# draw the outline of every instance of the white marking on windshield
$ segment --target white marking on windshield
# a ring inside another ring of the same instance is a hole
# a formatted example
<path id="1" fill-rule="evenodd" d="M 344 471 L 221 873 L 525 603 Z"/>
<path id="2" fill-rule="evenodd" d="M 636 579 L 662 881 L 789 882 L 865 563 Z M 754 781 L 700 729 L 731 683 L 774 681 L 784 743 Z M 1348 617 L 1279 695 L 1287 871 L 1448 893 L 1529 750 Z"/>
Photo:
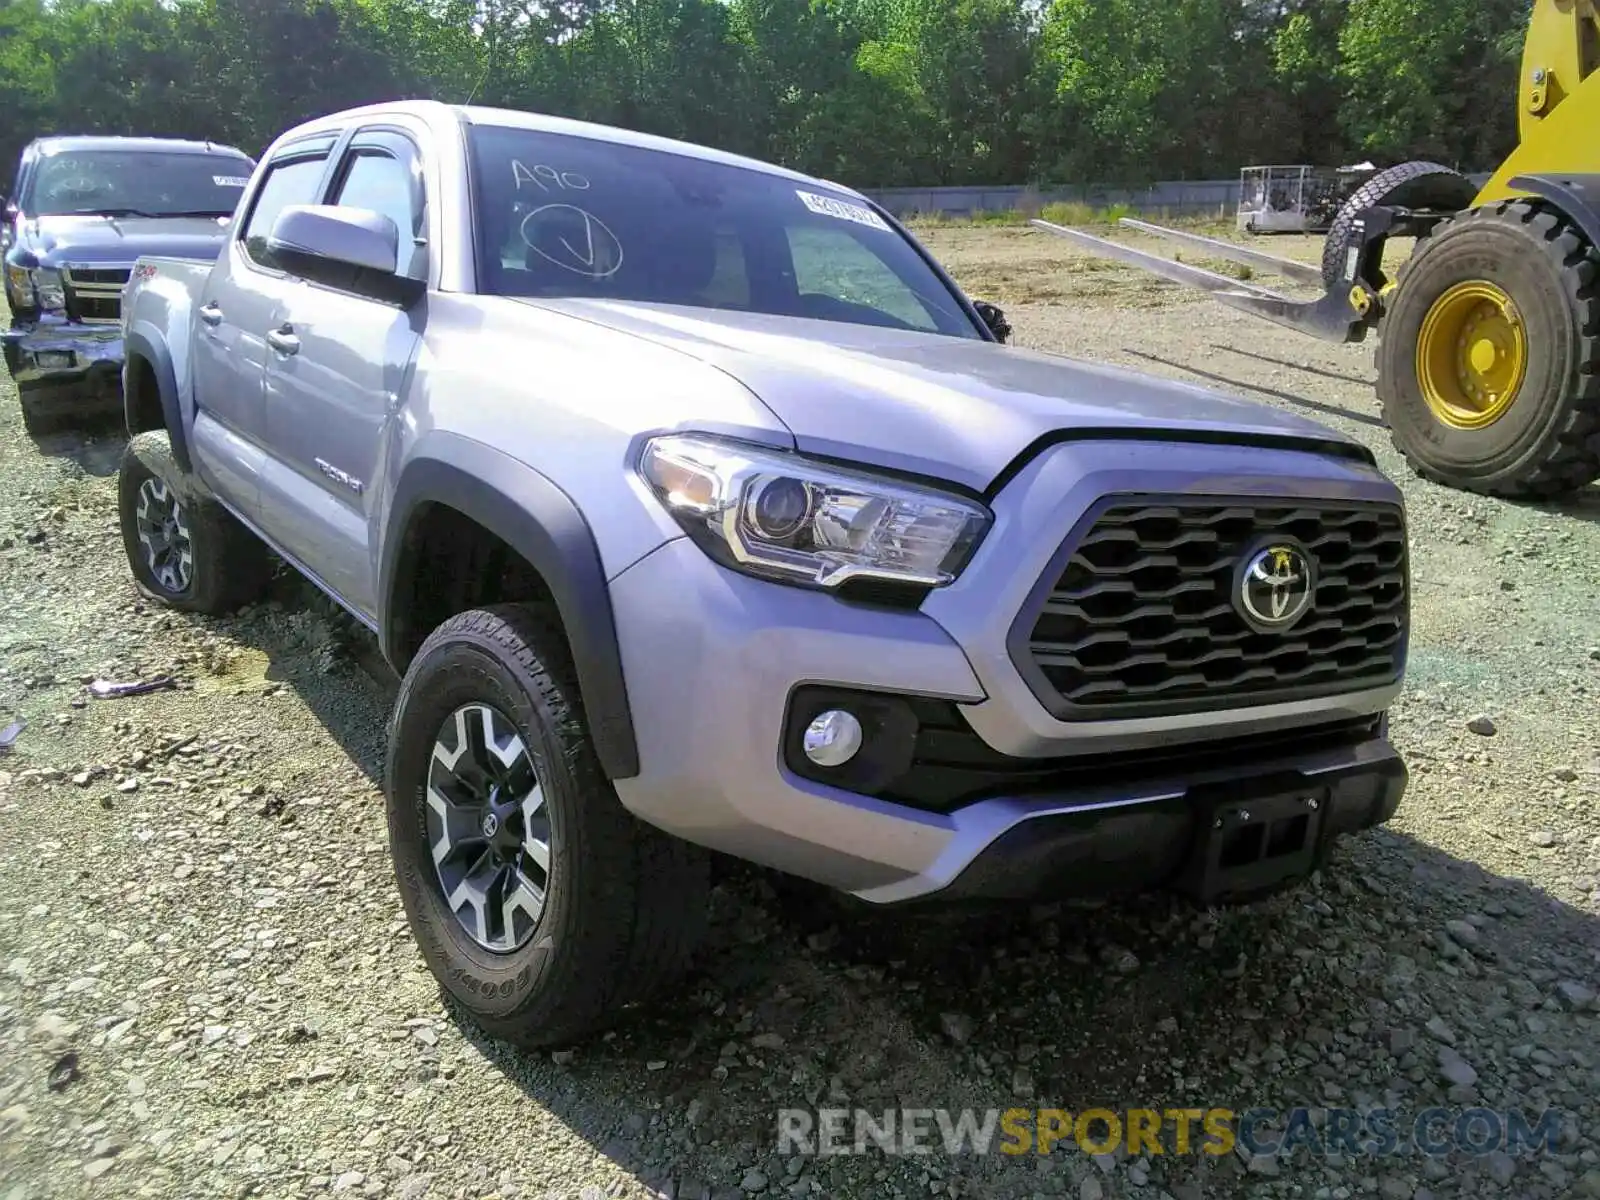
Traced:
<path id="1" fill-rule="evenodd" d="M 615 273 L 623 262 L 623 248 L 621 242 L 605 223 L 586 210 L 562 203 L 551 203 L 529 212 L 519 225 L 519 233 L 525 245 L 553 265 L 592 279 L 603 279 Z M 540 231 L 536 225 L 531 237 L 529 225 L 542 215 L 547 215 L 557 242 L 565 254 L 557 252 L 547 239 L 537 238 Z"/>
<path id="2" fill-rule="evenodd" d="M 519 191 L 524 181 L 535 184 L 547 193 L 554 187 L 567 190 L 587 190 L 590 186 L 589 180 L 584 176 L 575 172 L 559 170 L 543 163 L 528 167 L 516 159 L 511 164 L 515 186 Z"/>

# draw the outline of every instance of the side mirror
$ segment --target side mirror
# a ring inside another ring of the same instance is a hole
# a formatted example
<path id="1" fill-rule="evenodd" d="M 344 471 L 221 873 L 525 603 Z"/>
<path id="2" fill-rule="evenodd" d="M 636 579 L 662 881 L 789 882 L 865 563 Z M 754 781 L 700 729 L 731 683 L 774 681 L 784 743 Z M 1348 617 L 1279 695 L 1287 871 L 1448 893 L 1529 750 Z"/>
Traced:
<path id="1" fill-rule="evenodd" d="M 1002 310 L 997 306 L 989 302 L 979 301 L 973 304 L 978 314 L 997 341 L 1004 343 L 1008 340 L 1012 330 Z"/>
<path id="2" fill-rule="evenodd" d="M 287 205 L 274 220 L 266 241 L 266 251 L 275 264 L 306 279 L 407 304 L 420 296 L 426 284 L 398 275 L 399 234 L 393 219 L 374 211 L 340 206 Z"/>

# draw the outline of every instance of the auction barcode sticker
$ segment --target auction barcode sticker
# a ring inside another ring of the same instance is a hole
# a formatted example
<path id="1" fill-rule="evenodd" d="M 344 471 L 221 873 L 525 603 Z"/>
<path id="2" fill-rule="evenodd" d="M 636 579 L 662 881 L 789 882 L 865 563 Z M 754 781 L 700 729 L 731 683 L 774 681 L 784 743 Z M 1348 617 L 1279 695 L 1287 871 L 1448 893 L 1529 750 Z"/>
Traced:
<path id="1" fill-rule="evenodd" d="M 214 184 L 221 187 L 232 187 L 243 188 L 248 183 L 247 177 L 214 175 L 213 178 Z"/>
<path id="2" fill-rule="evenodd" d="M 797 194 L 808 209 L 812 212 L 854 222 L 888 232 L 889 226 L 875 213 L 867 207 L 797 189 Z"/>

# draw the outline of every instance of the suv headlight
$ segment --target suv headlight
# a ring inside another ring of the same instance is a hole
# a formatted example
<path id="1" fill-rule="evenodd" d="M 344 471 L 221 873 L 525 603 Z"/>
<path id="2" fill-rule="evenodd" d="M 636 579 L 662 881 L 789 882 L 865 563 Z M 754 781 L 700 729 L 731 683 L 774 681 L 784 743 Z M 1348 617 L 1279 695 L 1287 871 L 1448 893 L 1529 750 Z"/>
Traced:
<path id="1" fill-rule="evenodd" d="M 65 292 L 60 270 L 40 266 L 31 272 L 34 291 L 38 307 L 46 311 L 60 311 L 66 308 Z"/>
<path id="2" fill-rule="evenodd" d="M 4 267 L 6 296 L 8 303 L 14 306 L 31 307 L 34 301 L 29 269 L 7 262 Z"/>
<path id="3" fill-rule="evenodd" d="M 929 588 L 948 584 L 959 574 L 993 519 L 984 505 L 955 495 L 742 442 L 685 434 L 656 437 L 645 444 L 638 467 L 641 477 L 687 532 L 714 560 L 746 574 L 831 589 L 853 579 L 870 578 Z"/>
<path id="4" fill-rule="evenodd" d="M 62 311 L 65 307 L 65 292 L 59 270 L 41 267 L 29 268 L 9 263 L 5 267 L 8 297 L 14 298 L 20 306 L 48 311 Z"/>

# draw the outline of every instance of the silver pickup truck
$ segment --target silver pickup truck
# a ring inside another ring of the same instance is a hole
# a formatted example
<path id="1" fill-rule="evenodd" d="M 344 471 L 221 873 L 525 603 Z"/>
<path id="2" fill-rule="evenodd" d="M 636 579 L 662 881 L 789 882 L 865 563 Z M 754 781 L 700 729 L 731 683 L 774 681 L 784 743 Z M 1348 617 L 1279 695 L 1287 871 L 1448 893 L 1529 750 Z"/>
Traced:
<path id="1" fill-rule="evenodd" d="M 285 132 L 260 160 L 217 261 L 139 260 L 125 302 L 127 451 L 120 477 L 120 518 L 131 571 L 146 593 L 175 608 L 220 613 L 259 593 L 275 552 L 369 627 L 401 678 L 386 762 L 387 822 L 399 889 L 423 954 L 440 981 L 487 1029 L 529 1046 L 572 1040 L 599 1027 L 681 971 L 702 931 L 714 853 L 744 858 L 882 906 L 1173 887 L 1208 902 L 1280 889 L 1315 869 L 1335 837 L 1389 820 L 1407 783 L 1386 723 L 1406 662 L 1409 580 L 1403 499 L 1364 448 L 1314 423 L 1242 399 L 1009 346 L 999 310 L 971 302 L 908 231 L 862 195 L 834 184 L 692 145 L 524 113 L 410 101 L 339 113 Z"/>

